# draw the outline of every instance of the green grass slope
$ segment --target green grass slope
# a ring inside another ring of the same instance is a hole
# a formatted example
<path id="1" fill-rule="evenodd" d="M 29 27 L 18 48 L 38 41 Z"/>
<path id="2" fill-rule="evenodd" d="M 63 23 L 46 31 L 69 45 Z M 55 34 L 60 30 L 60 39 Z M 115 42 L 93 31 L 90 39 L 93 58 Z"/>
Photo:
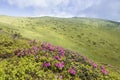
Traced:
<path id="1" fill-rule="evenodd" d="M 93 61 L 88 58 L 85 57 L 81 54 L 77 52 L 72 51 L 58 46 L 55 46 L 49 43 L 41 42 L 37 40 L 31 40 L 23 38 L 17 33 L 13 34 L 9 34 L 5 32 L 4 33 L 3 29 L 0 35 L 0 76 L 0 80 L 120 80 L 120 78 L 119 73 L 113 70 L 110 66 L 102 65 Z"/>
<path id="2" fill-rule="evenodd" d="M 96 61 L 101 64 L 111 65 L 113 68 L 118 69 L 120 70 L 120 36 L 120 23 L 118 22 L 111 21 L 98 19 L 82 18 L 76 18 L 78 17 L 70 18 L 64 18 L 46 17 L 38 17 L 34 18 L 28 17 L 27 18 L 21 17 L 14 17 L 4 16 L 0 16 L 0 32 L 2 35 L 2 31 L 3 31 L 8 34 L 14 34 L 19 33 L 19 37 L 21 34 L 24 38 L 41 40 L 42 41 L 49 42 L 55 45 L 63 46 L 65 48 L 71 49 L 71 50 L 80 52 L 81 53 L 85 56 Z"/>

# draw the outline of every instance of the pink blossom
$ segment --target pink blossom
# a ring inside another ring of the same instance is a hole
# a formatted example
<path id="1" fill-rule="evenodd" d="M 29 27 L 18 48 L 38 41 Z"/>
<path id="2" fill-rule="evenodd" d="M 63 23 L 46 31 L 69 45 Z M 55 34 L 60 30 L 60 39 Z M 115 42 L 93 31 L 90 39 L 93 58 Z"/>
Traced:
<path id="1" fill-rule="evenodd" d="M 63 48 L 61 47 L 57 47 L 58 52 L 59 51 L 63 50 Z"/>
<path id="2" fill-rule="evenodd" d="M 65 51 L 63 49 L 61 52 L 62 57 L 63 56 L 64 56 Z"/>
<path id="3" fill-rule="evenodd" d="M 55 50 L 54 49 L 54 46 L 50 44 L 47 44 L 47 48 L 51 51 Z"/>
<path id="4" fill-rule="evenodd" d="M 101 72 L 106 75 L 107 73 L 108 75 L 108 73 L 103 65 L 102 67 L 101 65 Z"/>
<path id="5" fill-rule="evenodd" d="M 105 69 L 105 67 L 103 66 L 101 66 L 101 69 Z"/>
<path id="6" fill-rule="evenodd" d="M 97 68 L 97 64 L 95 63 L 93 63 L 93 67 L 96 68 Z"/>
<path id="7" fill-rule="evenodd" d="M 32 47 L 34 51 L 37 51 L 39 49 L 35 46 Z"/>
<path id="8" fill-rule="evenodd" d="M 51 45 L 49 48 L 50 51 L 53 51 L 54 49 L 53 45 L 52 47 Z"/>
<path id="9" fill-rule="evenodd" d="M 61 76 L 60 74 L 59 79 L 62 80 L 63 78 L 62 74 Z"/>
<path id="10" fill-rule="evenodd" d="M 59 50 L 58 54 L 62 56 L 64 56 L 65 52 L 63 48 L 61 47 L 57 47 L 58 52 Z"/>
<path id="11" fill-rule="evenodd" d="M 58 55 L 54 57 L 56 60 L 60 60 L 60 57 Z"/>
<path id="12" fill-rule="evenodd" d="M 104 69 L 101 69 L 102 73 L 106 75 L 107 74 L 109 73 Z"/>
<path id="13" fill-rule="evenodd" d="M 60 62 L 62 63 L 55 63 L 55 66 L 58 68 L 63 68 L 64 66 L 64 62 Z"/>
<path id="14" fill-rule="evenodd" d="M 40 48 L 40 50 L 45 51 L 47 49 L 45 48 Z"/>
<path id="15" fill-rule="evenodd" d="M 51 66 L 50 62 L 45 62 L 41 65 L 43 65 L 43 67 L 50 67 Z"/>
<path id="16" fill-rule="evenodd" d="M 76 73 L 76 72 L 72 67 L 71 69 L 70 67 L 69 72 L 71 75 L 75 75 Z"/>

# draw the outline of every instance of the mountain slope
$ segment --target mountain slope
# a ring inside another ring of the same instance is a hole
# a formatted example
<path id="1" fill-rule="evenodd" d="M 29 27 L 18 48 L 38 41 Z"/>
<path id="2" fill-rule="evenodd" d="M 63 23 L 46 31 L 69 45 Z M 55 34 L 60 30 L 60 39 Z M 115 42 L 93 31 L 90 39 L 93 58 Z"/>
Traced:
<path id="1" fill-rule="evenodd" d="M 1 51 L 0 56 L 0 80 L 45 80 L 43 79 L 48 80 L 102 80 L 100 79 L 107 80 L 120 80 L 119 73 L 113 70 L 112 69 L 110 66 L 102 65 L 93 61 L 88 58 L 84 57 L 82 54 L 63 48 L 59 46 L 55 46 L 49 43 L 41 42 L 37 40 L 31 40 L 23 38 L 18 34 L 8 34 L 3 32 L 5 31 L 2 31 L 2 36 L 0 33 L 0 53 Z"/>
<path id="2" fill-rule="evenodd" d="M 35 39 L 52 43 L 52 44 L 62 46 L 69 49 L 80 52 L 81 53 L 85 56 L 98 62 L 99 63 L 104 64 L 108 64 L 114 67 L 116 68 L 114 69 L 119 69 L 120 65 L 120 36 L 119 38 L 120 32 L 120 23 L 111 21 L 97 19 L 83 18 L 61 18 L 47 17 L 43 17 L 37 18 L 39 17 L 33 18 L 12 17 L 4 16 L 0 16 L 0 27 L 2 31 L 3 29 L 6 33 L 11 34 L 20 33 L 24 38 Z"/>

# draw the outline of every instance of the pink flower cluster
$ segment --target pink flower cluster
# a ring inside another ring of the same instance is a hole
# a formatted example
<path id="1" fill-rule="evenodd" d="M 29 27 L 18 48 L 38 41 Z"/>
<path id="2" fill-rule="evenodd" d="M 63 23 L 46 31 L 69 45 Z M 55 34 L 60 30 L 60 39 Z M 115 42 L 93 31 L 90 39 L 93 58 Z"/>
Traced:
<path id="1" fill-rule="evenodd" d="M 95 68 L 99 67 L 98 66 L 97 63 L 96 63 L 91 60 L 88 62 Z"/>
<path id="2" fill-rule="evenodd" d="M 97 68 L 98 65 L 95 63 L 93 63 L 93 67 L 96 68 Z"/>
<path id="3" fill-rule="evenodd" d="M 58 55 L 53 57 L 55 58 L 53 59 L 60 60 L 60 58 Z"/>
<path id="4" fill-rule="evenodd" d="M 36 46 L 33 46 L 32 48 L 35 53 L 38 53 L 36 52 L 40 49 Z"/>
<path id="5" fill-rule="evenodd" d="M 108 74 L 108 73 L 103 65 L 102 67 L 101 65 L 101 72 L 106 75 Z"/>
<path id="6" fill-rule="evenodd" d="M 55 47 L 53 45 L 49 44 L 48 43 L 48 48 L 50 51 L 54 51 Z"/>
<path id="7" fill-rule="evenodd" d="M 40 49 L 45 50 L 54 51 L 55 50 L 55 46 L 51 45 L 53 44 L 46 43 L 42 43 L 41 46 L 42 48 Z"/>
<path id="8" fill-rule="evenodd" d="M 59 55 L 64 56 L 65 52 L 63 48 L 61 47 L 57 47 L 58 53 Z"/>
<path id="9" fill-rule="evenodd" d="M 102 66 L 100 68 L 102 73 L 106 75 L 108 74 L 108 73 L 105 68 L 106 67 Z M 97 64 L 92 61 L 90 61 L 90 64 L 93 65 L 94 68 L 97 68 L 99 66 Z"/>
<path id="10" fill-rule="evenodd" d="M 43 67 L 50 67 L 51 66 L 50 62 L 43 62 L 42 66 L 43 64 Z"/>
<path id="11" fill-rule="evenodd" d="M 17 49 L 14 51 L 15 55 L 19 56 L 17 57 L 22 57 L 28 54 L 37 54 L 39 50 L 40 49 L 36 46 L 33 46 L 32 49 L 28 48 L 24 49 Z"/>
<path id="12" fill-rule="evenodd" d="M 19 56 L 17 57 L 22 57 L 28 54 L 36 54 L 40 51 L 44 51 L 47 52 L 45 51 L 50 52 L 54 52 L 54 51 L 58 53 L 58 56 L 55 56 L 55 59 L 60 60 L 60 56 L 64 56 L 65 52 L 63 48 L 62 47 L 58 47 L 51 45 L 53 44 L 47 43 L 43 43 L 39 46 L 36 46 L 37 43 L 36 40 L 32 40 L 34 41 L 30 41 L 31 48 L 21 49 L 17 49 L 14 51 L 15 55 Z"/>
<path id="13" fill-rule="evenodd" d="M 54 67 L 56 67 L 58 69 L 63 69 L 65 66 L 64 60 L 63 62 L 61 57 L 65 57 L 65 51 L 68 52 L 61 47 L 57 47 L 52 45 L 48 43 L 43 43 L 39 46 L 35 46 L 36 42 L 35 40 L 34 40 L 30 42 L 31 47 L 30 48 L 22 49 L 17 49 L 14 51 L 15 55 L 19 56 L 17 57 L 22 57 L 28 54 L 38 54 L 41 50 L 43 54 L 44 52 L 45 54 L 45 55 L 48 59 L 48 57 L 52 57 L 54 59 L 58 61 L 55 63 L 54 62 Z M 70 75 L 75 76 L 76 74 L 76 66 L 71 67 L 73 68 L 69 68 L 68 73 L 69 71 Z M 51 63 L 46 61 L 42 63 L 42 66 L 45 68 L 47 68 L 51 66 Z M 108 75 L 108 73 L 105 68 L 106 67 L 102 66 L 100 68 L 102 73 L 106 75 L 107 73 Z M 90 65 L 94 67 L 94 68 L 98 68 L 98 64 L 94 63 L 96 62 L 90 61 L 90 63 L 89 61 Z M 87 58 L 85 58 L 81 55 L 83 59 L 87 62 L 90 60 Z M 58 77 L 61 79 L 62 80 L 63 76 L 62 75 Z M 55 53 L 55 55 L 53 54 L 51 53 Z M 73 56 L 72 59 L 74 59 Z"/>
<path id="14" fill-rule="evenodd" d="M 55 63 L 55 66 L 60 69 L 64 68 L 64 62 L 63 61 L 60 63 Z"/>
<path id="15" fill-rule="evenodd" d="M 74 76 L 76 73 L 75 69 L 74 68 L 70 68 L 69 71 L 70 74 Z"/>

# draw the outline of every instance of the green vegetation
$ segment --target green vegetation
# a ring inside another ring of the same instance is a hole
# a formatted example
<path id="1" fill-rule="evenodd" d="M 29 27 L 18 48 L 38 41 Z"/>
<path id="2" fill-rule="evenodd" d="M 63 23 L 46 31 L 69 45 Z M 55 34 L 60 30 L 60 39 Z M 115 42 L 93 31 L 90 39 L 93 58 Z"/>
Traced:
<path id="1" fill-rule="evenodd" d="M 80 54 L 81 53 L 74 52 L 67 49 L 62 48 L 62 47 L 55 46 L 51 44 L 47 43 L 42 43 L 38 41 L 34 40 L 32 41 L 24 39 L 18 38 L 17 39 L 12 37 L 9 36 L 11 35 L 1 35 L 2 37 L 2 43 L 1 50 L 5 50 L 3 51 L 1 51 L 0 62 L 1 66 L 0 64 L 0 80 L 41 80 L 45 79 L 50 80 L 56 80 L 54 79 L 63 80 L 69 79 L 76 80 L 99 80 L 103 79 L 107 80 L 111 80 L 115 79 L 115 80 L 119 79 L 118 73 L 114 71 L 111 71 L 111 68 L 108 66 L 103 67 L 105 66 L 98 64 Z M 7 54 L 2 54 L 5 53 Z"/>
<path id="2" fill-rule="evenodd" d="M 32 39 L 40 40 L 40 42 L 46 42 L 51 43 L 57 46 L 61 46 L 67 49 L 78 52 L 84 56 L 85 56 L 98 63 L 98 65 L 102 65 L 106 66 L 110 74 L 105 77 L 100 71 L 100 68 L 97 69 L 97 78 L 109 79 L 108 80 L 113 78 L 117 80 L 119 78 L 120 62 L 120 36 L 119 38 L 120 32 L 120 23 L 111 21 L 97 19 L 83 18 L 53 18 L 49 17 L 33 18 L 10 17 L 6 16 L 0 16 L 0 64 L 1 72 L 0 70 L 0 75 L 2 75 L 2 79 L 10 79 L 10 76 L 12 76 L 11 79 L 19 78 L 24 79 L 29 79 L 27 78 L 33 79 L 37 79 L 38 75 L 34 75 L 35 74 L 37 74 L 36 70 L 40 70 L 39 76 L 44 76 L 44 79 L 45 78 L 49 77 L 49 79 L 59 75 L 65 76 L 64 75 L 68 73 L 66 72 L 69 66 L 70 67 L 72 61 L 69 62 L 69 61 L 64 71 L 59 74 L 59 72 L 58 71 L 56 76 L 53 69 L 47 69 L 47 72 L 43 71 L 45 70 L 39 67 L 42 63 L 41 58 L 38 64 L 35 60 L 35 56 L 27 56 L 20 58 L 19 58 L 14 54 L 14 50 L 19 48 L 23 49 L 31 47 L 28 43 L 29 40 Z M 79 61 L 79 63 L 77 62 L 73 62 L 74 65 L 79 64 L 81 65 L 77 67 L 77 72 L 79 69 L 83 71 L 82 68 L 83 64 L 87 70 L 88 68 L 92 69 L 92 65 L 90 65 L 90 63 Z M 94 80 L 95 77 L 88 75 L 88 77 L 81 73 L 82 76 L 81 79 L 85 80 L 89 80 L 93 79 Z M 72 78 L 80 78 L 79 76 L 76 72 L 77 77 L 71 77 L 70 75 L 69 79 Z M 47 74 L 51 72 L 51 78 Z M 82 59 L 80 56 L 76 58 L 78 59 Z M 20 74 L 16 78 L 16 73 Z M 29 66 L 24 69 L 25 68 L 23 67 L 27 65 Z M 70 54 L 66 56 L 69 56 L 73 54 L 73 53 Z M 54 60 L 50 62 L 54 63 Z M 94 70 L 92 70 L 92 73 L 94 73 Z M 27 70 L 30 73 L 26 73 Z M 86 79 L 82 78 L 86 76 Z M 91 73 L 89 72 L 89 70 L 87 74 Z M 44 73 L 46 75 L 41 75 Z M 34 76 L 34 78 L 30 75 Z M 92 75 L 96 75 L 96 72 L 95 74 Z M 51 57 L 50 60 L 52 60 Z M 8 69 L 8 71 L 5 70 Z"/>

